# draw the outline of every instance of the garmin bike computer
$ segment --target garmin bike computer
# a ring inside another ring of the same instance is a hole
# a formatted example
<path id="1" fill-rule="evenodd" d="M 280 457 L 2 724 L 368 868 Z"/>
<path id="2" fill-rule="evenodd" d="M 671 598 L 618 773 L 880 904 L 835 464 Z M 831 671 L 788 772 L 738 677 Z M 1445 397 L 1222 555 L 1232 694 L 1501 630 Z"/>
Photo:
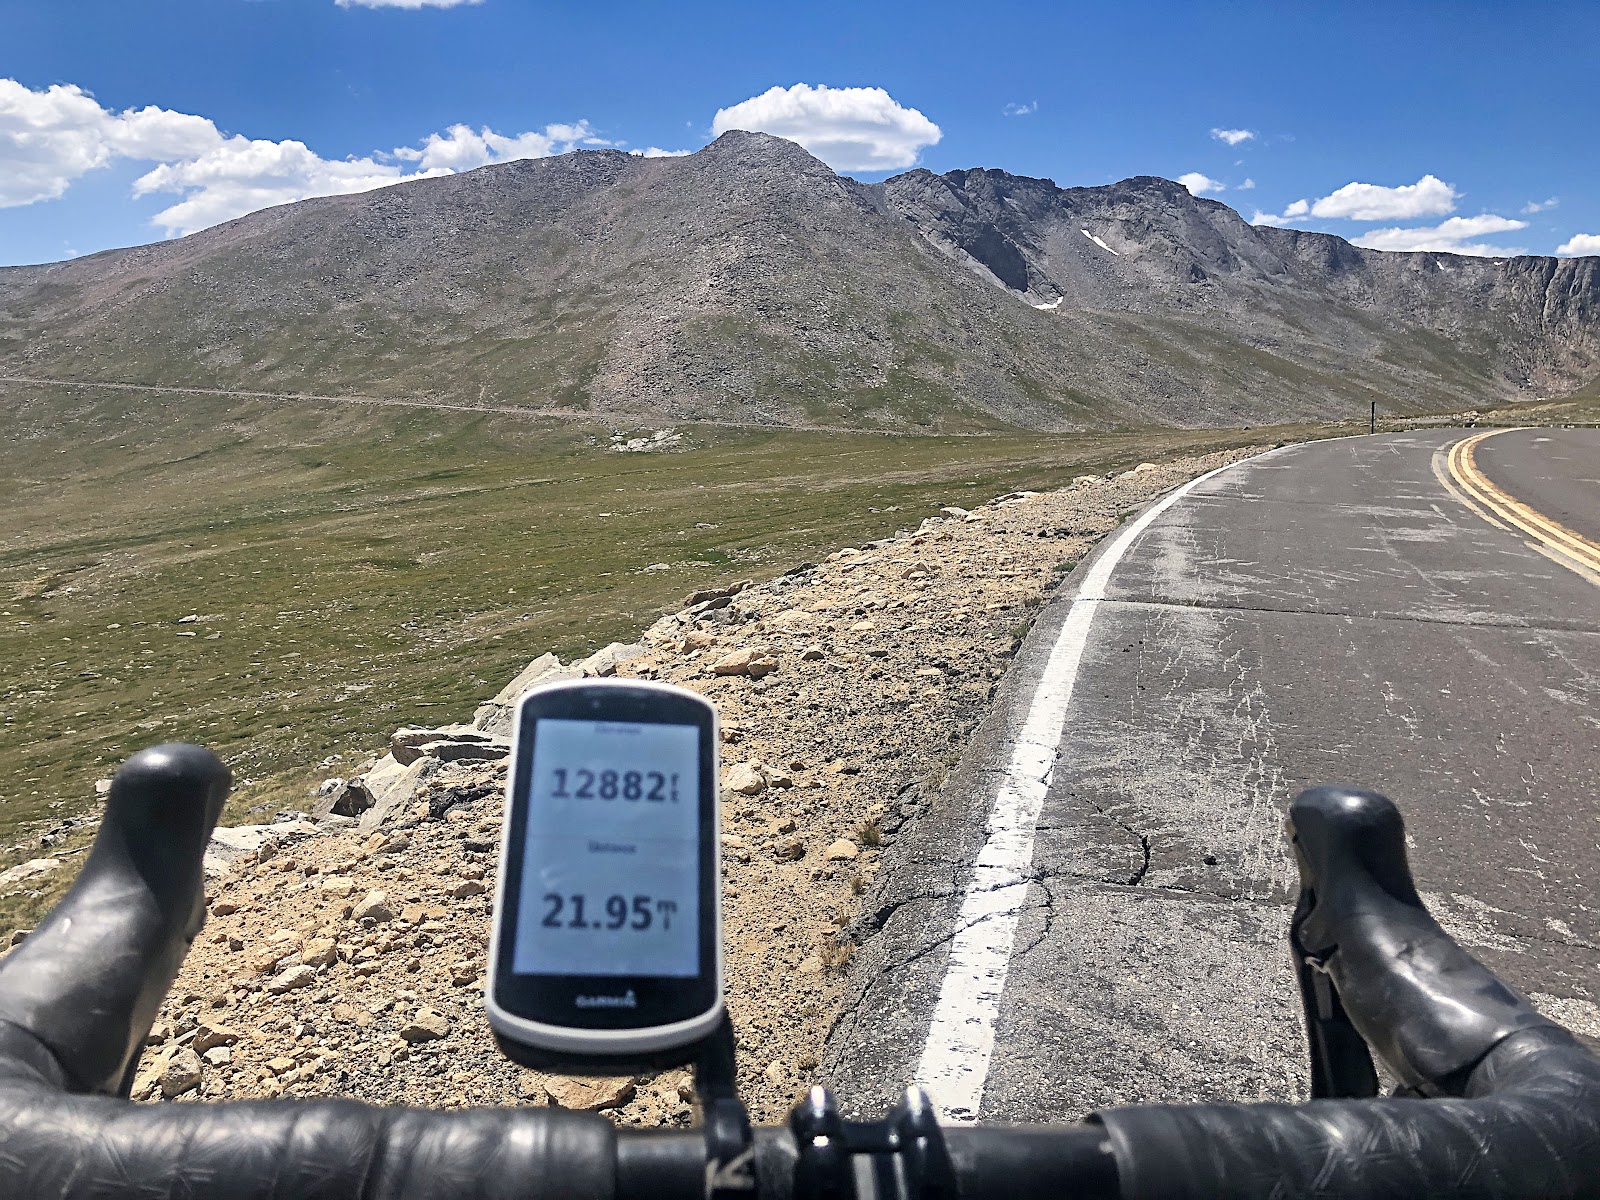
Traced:
<path id="1" fill-rule="evenodd" d="M 536 688 L 518 701 L 486 998 L 487 1013 L 505 1054 L 517 1061 L 544 1068 L 610 1070 L 622 1062 L 661 1066 L 688 1061 L 723 1018 L 719 877 L 717 724 L 714 707 L 690 691 L 649 681 L 582 680 Z"/>

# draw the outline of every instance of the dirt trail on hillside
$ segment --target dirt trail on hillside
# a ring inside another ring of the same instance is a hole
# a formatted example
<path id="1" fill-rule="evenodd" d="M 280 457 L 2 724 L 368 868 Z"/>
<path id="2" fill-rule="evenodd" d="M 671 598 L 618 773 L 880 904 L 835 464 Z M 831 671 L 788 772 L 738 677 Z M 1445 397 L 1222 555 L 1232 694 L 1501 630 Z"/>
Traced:
<path id="1" fill-rule="evenodd" d="M 1060 492 L 1012 494 L 967 514 L 956 508 L 897 538 L 835 553 L 824 562 L 666 616 L 641 638 L 644 653 L 618 666 L 617 675 L 663 679 L 694 689 L 717 703 L 723 719 L 725 908 L 729 1005 L 739 1037 L 741 1088 L 755 1118 L 772 1123 L 813 1079 L 853 950 L 847 930 L 878 866 L 880 851 L 935 795 L 985 708 L 1035 609 L 1085 552 L 1143 502 L 1200 473 L 1251 453 L 1243 449 L 1142 467 L 1116 477 L 1082 477 Z M 505 774 L 504 760 L 442 762 L 408 807 L 371 832 L 350 826 L 238 857 L 210 886 L 210 915 L 162 1011 L 135 1088 L 136 1098 L 228 1099 L 333 1095 L 440 1107 L 553 1103 L 605 1111 L 623 1123 L 657 1125 L 691 1121 L 689 1074 L 590 1081 L 538 1075 L 508 1063 L 493 1046 L 481 999 Z"/>

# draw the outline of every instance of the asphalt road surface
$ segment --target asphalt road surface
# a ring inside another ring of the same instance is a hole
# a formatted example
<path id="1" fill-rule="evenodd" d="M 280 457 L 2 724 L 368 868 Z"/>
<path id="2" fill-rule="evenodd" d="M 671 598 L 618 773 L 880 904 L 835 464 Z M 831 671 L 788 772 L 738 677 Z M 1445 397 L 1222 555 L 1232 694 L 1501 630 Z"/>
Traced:
<path id="1" fill-rule="evenodd" d="M 1435 915 L 1477 955 L 1556 1018 L 1589 1035 L 1600 1034 L 1600 519 L 1600 430 L 1428 431 L 1289 446 L 1207 476 L 1134 520 L 1084 561 L 1037 623 L 945 794 L 889 851 L 844 1015 L 831 1038 L 823 1070 L 850 1111 L 877 1110 L 914 1079 L 955 1119 L 1070 1121 L 1097 1107 L 1138 1101 L 1303 1098 L 1305 1049 L 1284 938 L 1296 880 L 1280 827 L 1287 801 L 1303 786 L 1342 781 L 1380 789 L 1399 803 L 1409 823 L 1412 868 Z"/>

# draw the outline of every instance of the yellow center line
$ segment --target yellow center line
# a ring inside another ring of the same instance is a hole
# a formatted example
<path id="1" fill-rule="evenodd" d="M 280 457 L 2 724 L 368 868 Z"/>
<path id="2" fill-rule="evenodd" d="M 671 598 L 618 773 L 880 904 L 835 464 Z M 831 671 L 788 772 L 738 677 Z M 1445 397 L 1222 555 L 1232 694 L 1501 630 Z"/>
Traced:
<path id="1" fill-rule="evenodd" d="M 1450 475 L 1465 494 L 1495 517 L 1532 538 L 1539 549 L 1597 582 L 1596 575 L 1600 575 L 1600 545 L 1521 502 L 1493 483 L 1476 464 L 1476 448 L 1489 437 L 1520 430 L 1492 430 L 1462 439 L 1449 448 L 1447 462 Z"/>

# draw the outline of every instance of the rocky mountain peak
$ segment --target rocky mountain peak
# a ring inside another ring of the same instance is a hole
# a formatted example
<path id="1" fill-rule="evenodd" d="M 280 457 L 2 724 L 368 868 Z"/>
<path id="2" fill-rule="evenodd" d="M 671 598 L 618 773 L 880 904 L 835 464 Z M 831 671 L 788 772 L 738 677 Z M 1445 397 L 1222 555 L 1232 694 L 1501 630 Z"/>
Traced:
<path id="1" fill-rule="evenodd" d="M 1137 423 L 1228 424 L 1363 412 L 1375 393 L 1401 408 L 1462 408 L 1520 395 L 1557 395 L 1600 372 L 1600 259 L 1471 259 L 1439 254 L 1380 254 L 1329 235 L 1251 226 L 1229 207 L 1154 175 L 1071 189 L 994 168 L 906 172 L 870 186 L 839 175 L 791 140 L 733 130 L 693 155 L 648 160 L 611 149 L 587 150 L 266 210 L 182 239 L 39 268 L 0 269 L 0 373 L 290 393 L 428 396 L 656 419 L 942 428 L 1001 425 L 1058 428 Z"/>

